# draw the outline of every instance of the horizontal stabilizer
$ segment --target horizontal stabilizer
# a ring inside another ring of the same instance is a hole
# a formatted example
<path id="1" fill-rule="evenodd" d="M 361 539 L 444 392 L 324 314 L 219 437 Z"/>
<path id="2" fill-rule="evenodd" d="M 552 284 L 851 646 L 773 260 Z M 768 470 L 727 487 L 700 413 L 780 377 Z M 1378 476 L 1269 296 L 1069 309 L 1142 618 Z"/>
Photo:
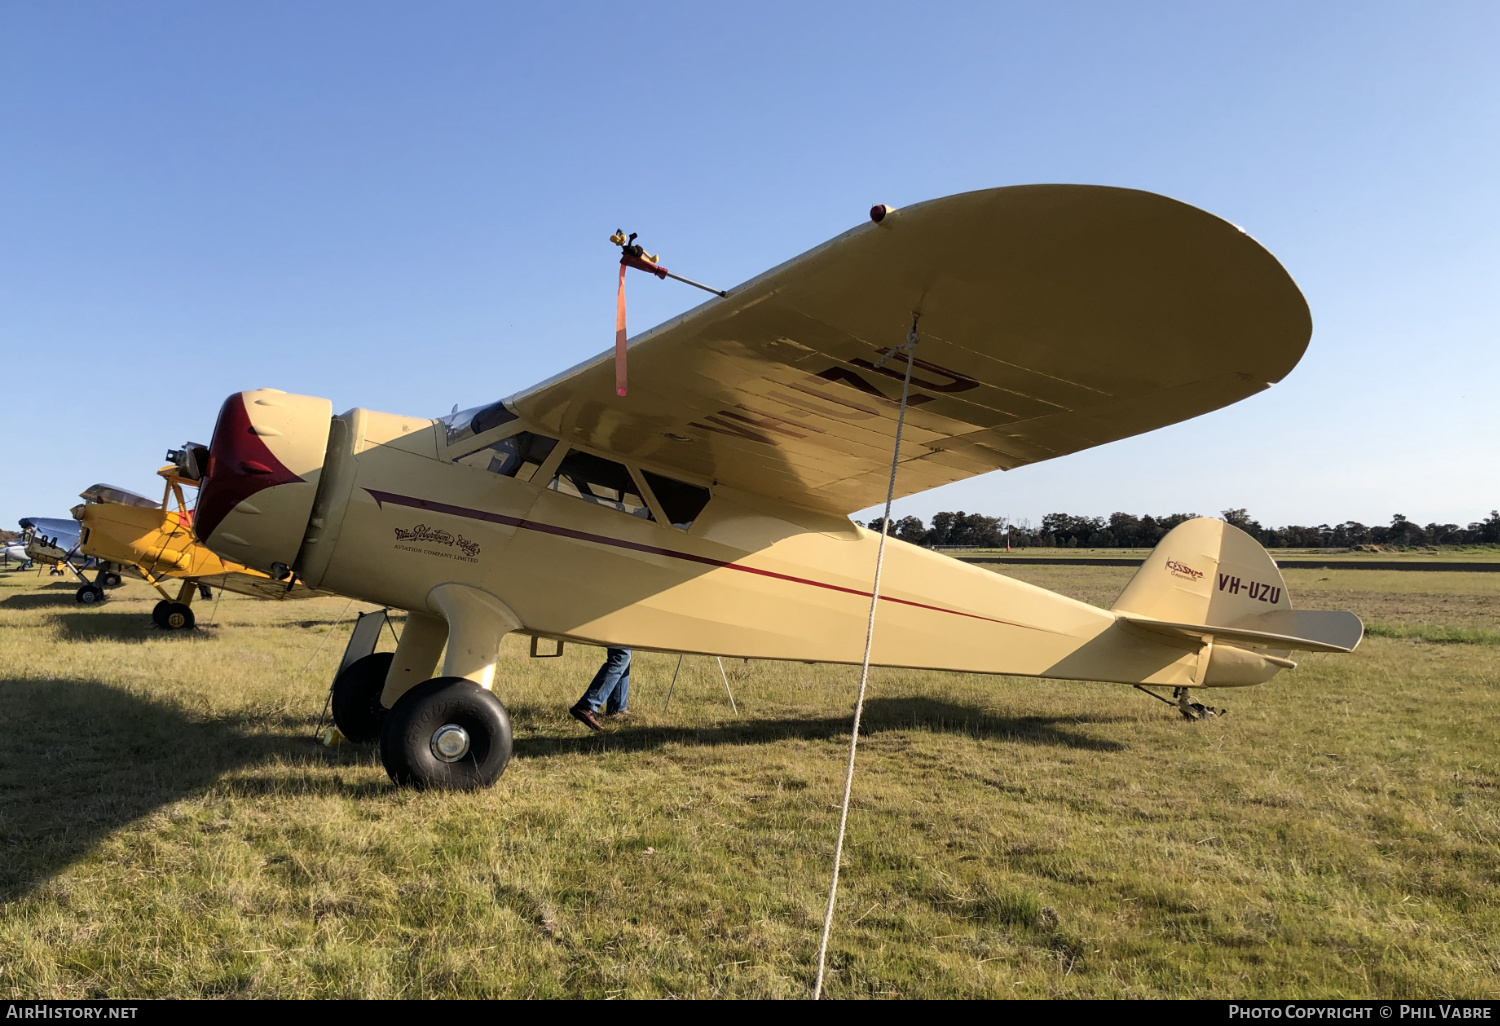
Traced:
<path id="1" fill-rule="evenodd" d="M 1159 634 L 1200 641 L 1211 638 L 1216 642 L 1245 644 L 1285 650 L 1347 653 L 1353 651 L 1363 637 L 1363 625 L 1357 616 L 1349 612 L 1273 610 L 1232 627 L 1169 622 L 1131 615 L 1119 615 L 1121 619 L 1135 627 Z"/>

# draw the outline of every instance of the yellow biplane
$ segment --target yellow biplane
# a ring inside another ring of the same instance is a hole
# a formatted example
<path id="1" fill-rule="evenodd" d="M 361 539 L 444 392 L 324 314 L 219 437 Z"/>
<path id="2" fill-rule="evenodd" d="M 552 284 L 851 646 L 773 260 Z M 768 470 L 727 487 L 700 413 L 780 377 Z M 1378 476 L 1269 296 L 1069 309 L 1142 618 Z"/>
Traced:
<path id="1" fill-rule="evenodd" d="M 262 572 L 220 557 L 197 540 L 193 532 L 193 511 L 185 501 L 184 488 L 199 488 L 202 463 L 207 461 L 207 448 L 190 444 L 182 449 L 167 452 L 173 462 L 157 470 L 166 483 L 161 503 L 113 486 L 95 485 L 80 494 L 85 501 L 70 511 L 80 525 L 77 551 L 97 561 L 101 568 L 95 582 L 86 582 L 76 591 L 79 604 L 92 605 L 105 599 L 105 586 L 119 583 L 114 568 L 133 569 L 163 596 L 152 611 L 152 621 L 165 630 L 190 629 L 196 625 L 191 603 L 196 594 L 208 599 L 213 587 L 263 598 L 305 597 L 314 594 L 298 582 L 293 588 Z"/>
<path id="2" fill-rule="evenodd" d="M 1193 519 L 1165 537 L 1108 611 L 891 539 L 876 603 L 871 596 L 880 537 L 848 518 L 886 498 L 894 461 L 897 498 L 994 470 L 1013 469 L 1190 419 L 1258 394 L 1299 362 L 1312 333 L 1308 307 L 1286 270 L 1244 230 L 1189 205 L 1142 191 L 1086 186 L 1025 186 L 966 193 L 895 210 L 877 206 L 868 222 L 628 342 L 630 394 L 610 352 L 494 404 L 435 420 L 356 409 L 335 417 L 327 400 L 264 389 L 231 395 L 218 416 L 196 527 L 203 541 L 228 559 L 411 613 L 396 652 L 367 656 L 341 673 L 332 694 L 337 725 L 350 740 L 380 740 L 384 766 L 397 783 L 462 788 L 493 784 L 512 752 L 509 717 L 492 691 L 499 640 L 513 630 L 541 639 L 748 658 L 861 663 L 874 604 L 873 665 L 1166 686 L 1185 717 L 1205 715 L 1195 689 L 1258 684 L 1295 665 L 1293 652 L 1351 652 L 1364 630 L 1352 613 L 1296 611 L 1274 561 L 1248 536 L 1220 520 Z M 1141 475 L 1181 474 L 1182 466 L 1141 465 Z M 1237 413 L 1252 437 L 1261 411 Z"/>

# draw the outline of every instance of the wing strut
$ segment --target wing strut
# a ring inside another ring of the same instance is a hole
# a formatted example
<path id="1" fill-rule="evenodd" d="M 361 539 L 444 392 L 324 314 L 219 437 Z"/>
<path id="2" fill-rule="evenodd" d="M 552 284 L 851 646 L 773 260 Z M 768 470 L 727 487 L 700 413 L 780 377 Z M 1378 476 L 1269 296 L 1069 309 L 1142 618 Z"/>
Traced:
<path id="1" fill-rule="evenodd" d="M 911 329 L 905 342 L 883 356 L 875 366 L 880 367 L 898 352 L 905 353 L 906 363 L 899 413 L 896 426 L 892 460 L 873 581 L 866 639 L 851 732 L 851 740 L 829 892 L 818 955 L 818 964 L 813 1000 L 820 999 L 823 987 L 827 950 L 835 907 L 841 859 L 851 796 L 858 736 L 867 686 L 886 541 L 888 536 L 904 422 L 908 403 L 915 349 L 920 339 L 917 330 L 918 315 L 914 314 Z"/>
<path id="2" fill-rule="evenodd" d="M 626 354 L 626 319 L 625 274 L 627 268 L 635 268 L 655 275 L 660 279 L 671 278 L 723 298 L 727 297 L 727 293 L 671 272 L 659 263 L 659 255 L 645 253 L 643 246 L 635 243 L 638 233 L 630 233 L 628 237 L 619 229 L 610 237 L 611 241 L 622 248 L 618 281 L 615 349 L 616 369 L 616 393 L 623 398 L 627 393 Z"/>

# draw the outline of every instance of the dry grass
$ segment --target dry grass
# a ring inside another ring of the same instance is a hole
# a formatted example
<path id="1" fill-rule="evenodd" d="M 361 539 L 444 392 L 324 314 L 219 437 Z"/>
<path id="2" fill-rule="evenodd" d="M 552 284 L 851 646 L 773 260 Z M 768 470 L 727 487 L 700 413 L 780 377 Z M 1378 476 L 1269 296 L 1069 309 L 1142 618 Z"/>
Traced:
<path id="1" fill-rule="evenodd" d="M 600 654 L 572 648 L 561 660 L 528 660 L 521 642 L 506 645 L 500 692 L 516 722 L 517 758 L 496 789 L 471 796 L 395 792 L 368 748 L 323 749 L 307 740 L 346 634 L 340 598 L 280 604 L 225 597 L 215 627 L 176 636 L 149 627 L 147 589 L 131 584 L 101 609 L 75 607 L 71 587 L 10 573 L 0 588 L 0 994 L 10 997 L 217 995 L 272 996 L 802 996 L 809 992 L 836 817 L 854 671 L 783 664 L 730 665 L 739 714 L 732 715 L 712 660 L 688 659 L 669 712 L 661 709 L 675 657 L 638 655 L 630 725 L 593 738 L 564 715 Z M 878 673 L 867 722 L 832 959 L 833 995 L 971 996 L 1500 995 L 1500 719 L 1493 714 L 1500 658 L 1493 643 L 1439 644 L 1434 629 L 1492 633 L 1499 575 L 1288 571 L 1302 605 L 1352 608 L 1383 628 L 1351 657 L 1314 657 L 1268 686 L 1214 696 L 1232 715 L 1196 726 L 1125 687 L 903 672 Z M 1014 574 L 1107 605 L 1130 574 L 1113 568 L 1021 567 Z"/>

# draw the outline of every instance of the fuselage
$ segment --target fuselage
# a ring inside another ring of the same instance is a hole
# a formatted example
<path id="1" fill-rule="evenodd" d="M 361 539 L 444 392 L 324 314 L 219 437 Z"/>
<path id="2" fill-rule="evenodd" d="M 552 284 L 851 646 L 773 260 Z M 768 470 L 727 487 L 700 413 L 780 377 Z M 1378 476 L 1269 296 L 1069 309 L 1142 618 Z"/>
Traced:
<path id="1" fill-rule="evenodd" d="M 272 466 L 262 477 L 317 486 L 292 570 L 308 585 L 391 606 L 435 615 L 428 596 L 440 585 L 457 584 L 480 590 L 505 603 L 528 634 L 588 643 L 764 659 L 857 663 L 862 657 L 879 536 L 848 520 L 702 482 L 666 481 L 660 474 L 543 437 L 512 417 L 497 429 L 450 441 L 444 423 L 357 409 L 335 418 L 318 473 L 286 476 Z M 888 538 L 872 661 L 879 665 L 1172 685 L 1258 683 L 1277 671 L 1269 664 L 1229 679 L 1204 675 L 1199 646 L 1132 631 L 1108 611 Z M 225 556 L 256 564 L 251 530 L 266 528 L 277 484 L 253 492 L 249 484 L 233 493 L 242 506 L 214 515 L 207 542 Z M 199 509 L 202 518 L 228 464 L 270 467 L 271 451 L 229 452 L 215 435 L 215 469 Z M 697 489 L 706 501 L 688 521 L 674 521 L 658 493 Z M 536 458 L 528 462 L 505 439 L 523 439 Z M 594 479 L 634 483 L 613 489 L 589 484 Z M 282 429 L 271 428 L 264 437 L 275 444 Z"/>

